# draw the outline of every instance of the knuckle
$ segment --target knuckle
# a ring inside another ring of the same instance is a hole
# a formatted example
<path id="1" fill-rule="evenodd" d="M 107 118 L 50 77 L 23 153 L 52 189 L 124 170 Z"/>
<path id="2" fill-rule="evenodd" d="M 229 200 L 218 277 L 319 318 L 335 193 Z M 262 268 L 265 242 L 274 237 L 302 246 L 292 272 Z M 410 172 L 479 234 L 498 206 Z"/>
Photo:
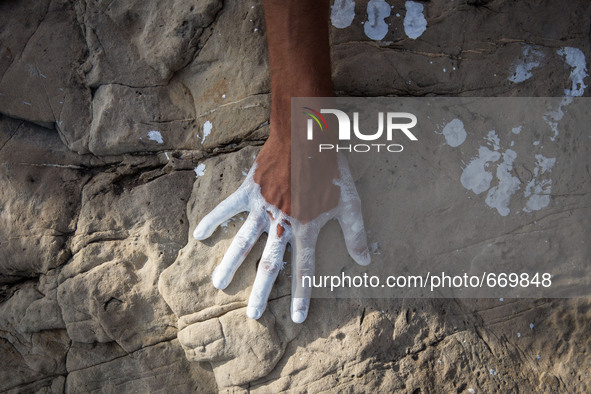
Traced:
<path id="1" fill-rule="evenodd" d="M 263 261 L 261 264 L 261 269 L 266 273 L 270 275 L 274 274 L 278 272 L 281 266 L 282 262 L 274 261 L 266 260 L 268 261 Z"/>
<path id="2" fill-rule="evenodd" d="M 246 236 L 239 234 L 235 236 L 234 241 L 235 245 L 240 249 L 244 249 L 248 247 L 249 245 L 249 238 Z"/>
<path id="3" fill-rule="evenodd" d="M 309 268 L 305 269 L 299 269 L 297 272 L 297 277 L 300 278 L 304 277 L 305 276 L 309 277 L 314 275 L 314 270 Z"/>

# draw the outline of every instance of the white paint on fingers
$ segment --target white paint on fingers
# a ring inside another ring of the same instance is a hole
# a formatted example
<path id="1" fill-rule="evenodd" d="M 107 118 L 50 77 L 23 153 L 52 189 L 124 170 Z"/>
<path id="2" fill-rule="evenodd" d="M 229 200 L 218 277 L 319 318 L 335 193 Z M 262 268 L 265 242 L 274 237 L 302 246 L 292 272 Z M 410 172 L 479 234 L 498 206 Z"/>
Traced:
<path id="1" fill-rule="evenodd" d="M 239 189 L 223 201 L 207 215 L 202 219 L 193 232 L 193 237 L 198 240 L 202 240 L 208 238 L 215 230 L 218 226 L 238 213 L 249 210 L 249 187 L 245 187 L 244 183 Z"/>
<path id="2" fill-rule="evenodd" d="M 308 315 L 310 302 L 310 298 L 306 298 L 294 297 L 291 304 L 291 316 L 294 323 L 300 324 L 304 322 Z"/>
<path id="3" fill-rule="evenodd" d="M 231 281 L 236 271 L 240 266 L 264 230 L 268 228 L 269 219 L 267 213 L 263 212 L 251 212 L 251 213 L 234 238 L 230 246 L 224 256 L 220 264 L 217 266 L 212 275 L 212 281 L 215 287 L 219 289 L 225 289 Z"/>
<path id="4" fill-rule="evenodd" d="M 283 264 L 283 257 L 287 243 L 289 240 L 291 233 L 289 226 L 286 227 L 281 237 L 278 236 L 276 226 L 279 221 L 272 219 L 269 231 L 269 236 L 258 268 L 257 273 L 249 299 L 247 310 L 248 317 L 255 319 L 260 318 L 265 310 L 272 287 Z"/>

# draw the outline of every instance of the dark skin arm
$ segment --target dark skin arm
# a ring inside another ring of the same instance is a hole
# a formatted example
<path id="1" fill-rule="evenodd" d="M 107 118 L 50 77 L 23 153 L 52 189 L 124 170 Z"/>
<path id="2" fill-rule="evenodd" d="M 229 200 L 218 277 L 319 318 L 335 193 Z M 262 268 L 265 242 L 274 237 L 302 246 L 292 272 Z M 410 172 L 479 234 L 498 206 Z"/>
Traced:
<path id="1" fill-rule="evenodd" d="M 270 123 L 270 135 L 257 158 L 257 167 L 254 177 L 255 182 L 261 186 L 261 193 L 266 200 L 288 215 L 305 222 L 334 207 L 338 201 L 338 194 L 333 189 L 332 196 L 324 197 L 321 206 L 314 207 L 309 204 L 303 204 L 302 208 L 292 212 L 291 189 L 291 163 L 297 163 L 298 173 L 305 174 L 318 173 L 317 168 L 323 168 L 326 173 L 319 175 L 327 179 L 326 184 L 331 185 L 333 179 L 339 175 L 335 160 L 329 163 L 291 161 L 291 97 L 332 97 L 330 51 L 328 35 L 329 2 L 325 0 L 298 0 L 294 1 L 276 0 L 264 0 L 265 19 L 270 65 L 272 108 Z M 296 190 L 304 196 L 309 194 L 305 187 L 301 187 Z M 308 184 L 312 186 L 319 183 L 308 180 L 300 185 Z"/>

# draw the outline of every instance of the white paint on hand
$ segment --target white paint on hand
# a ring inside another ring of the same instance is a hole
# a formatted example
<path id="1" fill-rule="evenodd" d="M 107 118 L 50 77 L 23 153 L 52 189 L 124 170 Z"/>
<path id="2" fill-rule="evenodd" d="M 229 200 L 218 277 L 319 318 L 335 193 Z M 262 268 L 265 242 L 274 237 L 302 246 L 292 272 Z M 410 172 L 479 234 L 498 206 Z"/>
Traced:
<path id="1" fill-rule="evenodd" d="M 558 50 L 557 53 L 564 58 L 566 63 L 571 67 L 571 72 L 569 78 L 572 84 L 570 89 L 565 89 L 564 92 L 566 97 L 575 97 L 582 96 L 586 87 L 584 80 L 588 75 L 587 72 L 586 62 L 584 53 L 579 48 L 569 47 L 565 47 Z"/>
<path id="2" fill-rule="evenodd" d="M 370 38 L 374 40 L 382 40 L 388 32 L 388 26 L 385 22 L 384 19 L 390 16 L 391 8 L 384 0 L 370 0 L 367 5 L 368 20 L 364 25 L 364 33 Z"/>
<path id="3" fill-rule="evenodd" d="M 404 20 L 404 26 L 405 32 L 408 37 L 412 39 L 416 39 L 423 34 L 426 29 L 427 25 L 427 21 L 423 14 L 424 6 L 421 4 L 414 1 L 406 1 L 405 5 L 406 9 L 406 14 Z"/>
<path id="4" fill-rule="evenodd" d="M 495 208 L 501 216 L 507 216 L 510 212 L 509 205 L 511 197 L 519 188 L 520 182 L 518 178 L 511 175 L 513 164 L 517 156 L 516 152 L 510 149 L 508 149 L 503 155 L 503 162 L 498 165 L 496 174 L 499 182 L 497 186 L 491 187 L 485 200 L 486 204 L 492 208 Z"/>
<path id="5" fill-rule="evenodd" d="M 461 145 L 465 141 L 467 134 L 465 130 L 463 122 L 459 119 L 454 119 L 445 126 L 442 131 L 448 145 L 452 147 L 456 147 Z"/>
<path id="6" fill-rule="evenodd" d="M 161 134 L 159 131 L 155 130 L 151 130 L 148 132 L 148 136 L 149 140 L 155 141 L 160 144 L 164 143 L 163 142 L 163 139 Z"/>
<path id="7" fill-rule="evenodd" d="M 196 173 L 196 178 L 200 178 L 199 177 L 204 175 L 205 171 L 205 164 L 201 163 L 196 167 L 194 169 L 195 175 Z"/>
<path id="8" fill-rule="evenodd" d="M 247 316 L 256 319 L 260 318 L 264 311 L 274 282 L 283 263 L 282 259 L 288 242 L 294 247 L 295 264 L 302 267 L 313 264 L 314 249 L 319 231 L 331 218 L 337 218 L 341 226 L 348 252 L 358 264 L 367 265 L 371 260 L 361 214 L 359 197 L 356 191 L 353 179 L 344 156 L 339 155 L 337 159 L 341 177 L 333 182 L 341 188 L 341 197 L 337 206 L 329 211 L 321 214 L 311 221 L 304 224 L 286 214 L 265 200 L 260 191 L 260 187 L 253 179 L 256 168 L 256 162 L 251 169 L 242 185 L 201 220 L 193 232 L 193 237 L 198 240 L 202 240 L 210 236 L 216 228 L 240 212 L 251 211 L 223 258 L 212 274 L 212 282 L 216 288 L 223 289 L 229 284 L 238 268 L 263 232 L 267 232 L 268 236 L 246 309 Z M 301 323 L 306 319 L 310 302 L 309 293 L 303 293 L 304 297 L 292 297 L 291 318 L 296 323 Z M 204 169 L 204 164 L 194 169 L 199 177 Z M 285 231 L 281 234 L 277 233 L 282 226 Z"/>
<path id="9" fill-rule="evenodd" d="M 468 166 L 463 171 L 460 180 L 462 184 L 466 189 L 471 190 L 476 194 L 480 194 L 489 189 L 493 175 L 486 168 L 490 162 L 495 162 L 501 158 L 501 153 L 494 151 L 492 151 L 486 147 L 482 146 L 479 149 L 479 156 L 472 159 Z"/>
<path id="10" fill-rule="evenodd" d="M 349 27 L 352 23 L 354 19 L 355 15 L 355 0 L 336 0 L 331 8 L 331 14 L 330 18 L 333 26 L 337 28 L 344 28 Z"/>
<path id="11" fill-rule="evenodd" d="M 510 81 L 516 83 L 520 83 L 532 77 L 532 70 L 540 66 L 540 61 L 545 57 L 541 51 L 535 49 L 528 45 L 524 45 L 522 49 L 522 57 L 519 62 L 514 65 L 513 71 L 512 75 L 507 79 Z"/>
<path id="12" fill-rule="evenodd" d="M 203 126 L 203 136 L 202 143 L 204 143 L 207 136 L 210 135 L 210 134 L 212 130 L 212 124 L 210 121 L 206 121 Z"/>

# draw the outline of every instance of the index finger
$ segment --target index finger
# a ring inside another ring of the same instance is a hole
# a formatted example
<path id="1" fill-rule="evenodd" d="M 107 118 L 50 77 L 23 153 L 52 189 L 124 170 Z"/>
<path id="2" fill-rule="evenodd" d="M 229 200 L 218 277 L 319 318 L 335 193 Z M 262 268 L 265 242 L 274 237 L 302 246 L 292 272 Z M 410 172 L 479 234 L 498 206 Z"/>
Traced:
<path id="1" fill-rule="evenodd" d="M 215 230 L 222 223 L 241 212 L 249 210 L 249 198 L 248 188 L 240 186 L 240 188 L 220 203 L 208 214 L 204 217 L 196 227 L 193 233 L 193 237 L 198 240 L 202 240 L 208 238 Z"/>

